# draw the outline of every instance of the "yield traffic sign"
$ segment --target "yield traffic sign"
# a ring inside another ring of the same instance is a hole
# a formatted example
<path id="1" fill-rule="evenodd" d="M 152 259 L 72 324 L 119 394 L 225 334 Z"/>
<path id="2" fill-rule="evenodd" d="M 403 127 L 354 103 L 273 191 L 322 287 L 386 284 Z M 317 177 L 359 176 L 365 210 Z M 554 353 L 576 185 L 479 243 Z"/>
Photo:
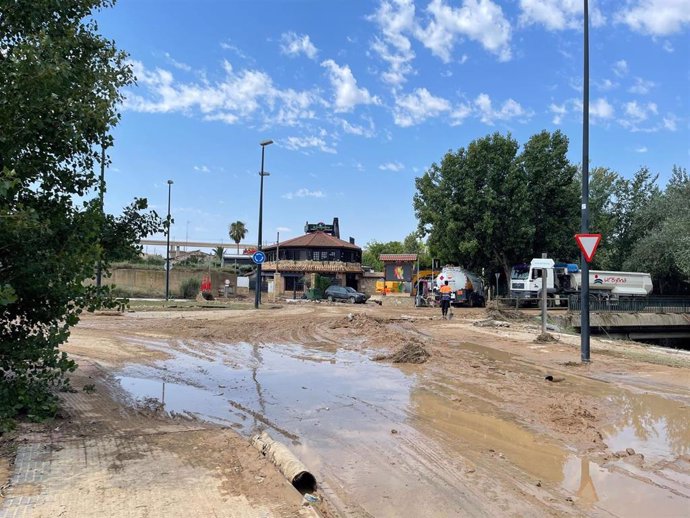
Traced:
<path id="1" fill-rule="evenodd" d="M 576 234 L 575 239 L 587 262 L 591 262 L 596 252 L 598 246 L 601 240 L 602 236 L 601 234 Z"/>

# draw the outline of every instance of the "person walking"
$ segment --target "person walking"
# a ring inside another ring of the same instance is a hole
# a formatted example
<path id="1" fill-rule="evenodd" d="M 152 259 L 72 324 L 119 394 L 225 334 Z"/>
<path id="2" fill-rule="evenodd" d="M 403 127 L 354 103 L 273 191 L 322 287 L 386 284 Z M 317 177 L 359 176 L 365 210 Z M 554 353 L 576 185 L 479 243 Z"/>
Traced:
<path id="1" fill-rule="evenodd" d="M 447 280 L 446 280 L 439 290 L 441 296 L 441 300 L 442 318 L 447 320 L 448 316 L 448 313 L 450 305 L 451 297 L 451 288 Z"/>

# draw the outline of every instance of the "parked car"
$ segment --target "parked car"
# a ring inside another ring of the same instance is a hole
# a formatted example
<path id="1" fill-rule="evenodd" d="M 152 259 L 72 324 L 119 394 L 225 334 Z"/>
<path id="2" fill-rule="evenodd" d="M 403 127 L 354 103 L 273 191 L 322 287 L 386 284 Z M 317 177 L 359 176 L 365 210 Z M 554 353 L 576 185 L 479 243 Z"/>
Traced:
<path id="1" fill-rule="evenodd" d="M 358 292 L 352 288 L 332 285 L 325 290 L 325 296 L 330 302 L 338 300 L 345 301 L 351 303 L 363 303 L 367 301 L 368 296 Z"/>

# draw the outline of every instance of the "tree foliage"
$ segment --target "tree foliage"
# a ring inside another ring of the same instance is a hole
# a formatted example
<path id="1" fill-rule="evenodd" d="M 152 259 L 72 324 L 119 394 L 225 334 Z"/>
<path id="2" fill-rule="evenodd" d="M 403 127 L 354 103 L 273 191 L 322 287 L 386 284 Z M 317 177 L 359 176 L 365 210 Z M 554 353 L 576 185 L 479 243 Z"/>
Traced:
<path id="1" fill-rule="evenodd" d="M 519 155 L 517 141 L 497 133 L 472 141 L 468 147 L 445 155 L 440 165 L 434 164 L 416 182 L 417 191 L 413 201 L 420 236 L 427 236 L 430 253 L 445 263 L 455 263 L 480 273 L 501 271 L 508 277 L 511 265 L 538 257 L 543 251 L 558 260 L 578 261 L 579 255 L 573 237 L 580 229 L 580 196 L 581 175 L 567 159 L 568 140 L 561 132 L 542 132 L 531 137 Z M 603 234 L 603 239 L 592 265 L 593 269 L 644 271 L 652 274 L 656 291 L 662 293 L 684 293 L 690 291 L 690 182 L 684 169 L 674 167 L 671 178 L 664 191 L 659 188 L 656 176 L 644 166 L 628 179 L 607 168 L 596 167 L 590 173 L 590 231 Z"/>
<path id="2" fill-rule="evenodd" d="M 483 268 L 508 272 L 515 259 L 524 257 L 530 247 L 534 229 L 529 213 L 528 178 L 524 168 L 520 166 L 517 158 L 518 144 L 510 135 L 504 136 L 496 133 L 469 143 L 467 149 L 461 148 L 455 153 L 447 152 L 440 165 L 433 164 L 423 176 L 416 179 L 417 192 L 413 201 L 421 235 L 428 235 L 428 244 L 431 254 L 442 262 L 460 264 L 469 269 L 481 272 Z"/>
<path id="3" fill-rule="evenodd" d="M 236 243 L 237 247 L 237 252 L 239 255 L 239 244 L 246 236 L 248 231 L 244 222 L 238 220 L 238 221 L 231 223 L 229 227 L 229 237 Z"/>
<path id="4" fill-rule="evenodd" d="M 55 412 L 56 399 L 52 390 L 67 386 L 65 374 L 76 367 L 57 347 L 69 337 L 69 329 L 76 324 L 82 311 L 117 304 L 109 295 L 109 287 L 84 286 L 84 281 L 93 277 L 95 265 L 101 257 L 106 268 L 110 260 L 136 253 L 136 239 L 159 226 L 157 215 L 140 213 L 146 206 L 145 200 L 137 200 L 119 217 L 103 216 L 99 200 L 92 195 L 99 183 L 95 171 L 101 146 L 110 147 L 109 129 L 118 121 L 117 105 L 121 100 L 119 89 L 133 80 L 125 54 L 97 33 L 96 23 L 89 18 L 93 11 L 113 4 L 108 0 L 1 0 L 0 7 L 0 225 L 0 422 L 20 412 L 37 417 Z"/>

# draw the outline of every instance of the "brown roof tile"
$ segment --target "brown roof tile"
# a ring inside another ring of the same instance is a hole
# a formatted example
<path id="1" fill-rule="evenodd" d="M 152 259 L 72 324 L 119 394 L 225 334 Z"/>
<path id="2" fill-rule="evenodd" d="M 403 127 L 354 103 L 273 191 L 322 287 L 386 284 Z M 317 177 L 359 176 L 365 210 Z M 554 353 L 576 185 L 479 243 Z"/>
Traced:
<path id="1" fill-rule="evenodd" d="M 280 248 L 346 248 L 356 250 L 361 250 L 361 248 L 355 245 L 320 231 L 317 231 L 279 243 Z M 263 247 L 263 250 L 272 250 L 276 248 L 276 244 Z"/>
<path id="2" fill-rule="evenodd" d="M 390 262 L 396 262 L 398 261 L 402 262 L 417 261 L 417 254 L 379 254 L 379 261 Z"/>

